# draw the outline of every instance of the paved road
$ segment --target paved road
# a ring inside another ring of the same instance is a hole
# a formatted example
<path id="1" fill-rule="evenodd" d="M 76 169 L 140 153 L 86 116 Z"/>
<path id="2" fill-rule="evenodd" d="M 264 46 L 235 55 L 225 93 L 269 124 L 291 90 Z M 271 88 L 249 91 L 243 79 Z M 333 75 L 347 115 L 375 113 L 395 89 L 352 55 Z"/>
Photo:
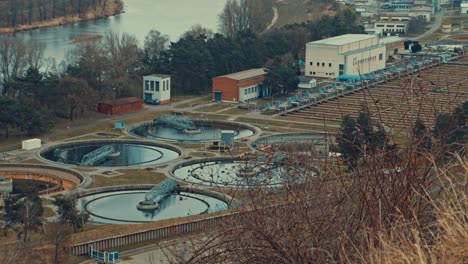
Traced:
<path id="1" fill-rule="evenodd" d="M 277 7 L 275 6 L 272 7 L 273 13 L 274 14 L 271 22 L 265 29 L 262 33 L 264 33 L 271 29 L 277 22 L 279 17 L 279 12 Z"/>
<path id="2" fill-rule="evenodd" d="M 442 21 L 444 14 L 443 10 L 440 10 L 435 16 L 435 20 L 433 24 L 432 23 L 431 28 L 424 33 L 416 37 L 410 38 L 412 40 L 418 40 L 423 38 L 435 32 L 441 27 Z"/>

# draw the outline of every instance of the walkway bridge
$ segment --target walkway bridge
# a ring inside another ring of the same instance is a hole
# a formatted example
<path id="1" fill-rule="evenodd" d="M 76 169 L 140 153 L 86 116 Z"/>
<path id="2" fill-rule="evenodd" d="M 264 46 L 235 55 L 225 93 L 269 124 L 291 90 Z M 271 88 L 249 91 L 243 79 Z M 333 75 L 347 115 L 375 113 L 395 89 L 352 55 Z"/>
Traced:
<path id="1" fill-rule="evenodd" d="M 85 166 L 92 166 L 97 162 L 104 159 L 113 154 L 117 152 L 115 145 L 106 145 L 99 148 L 84 155 L 81 161 L 80 165 Z"/>
<path id="2" fill-rule="evenodd" d="M 166 179 L 157 185 L 156 185 L 145 194 L 145 199 L 137 205 L 137 208 L 141 210 L 153 210 L 158 209 L 159 205 L 158 203 L 176 189 L 177 185 L 177 184 L 176 180 L 172 179 Z"/>
<path id="3" fill-rule="evenodd" d="M 154 122 L 158 124 L 162 124 L 173 127 L 177 129 L 184 130 L 195 130 L 197 129 L 193 121 L 190 120 L 186 118 L 171 115 L 167 114 L 162 114 L 159 118 L 155 119 L 154 118 Z"/>

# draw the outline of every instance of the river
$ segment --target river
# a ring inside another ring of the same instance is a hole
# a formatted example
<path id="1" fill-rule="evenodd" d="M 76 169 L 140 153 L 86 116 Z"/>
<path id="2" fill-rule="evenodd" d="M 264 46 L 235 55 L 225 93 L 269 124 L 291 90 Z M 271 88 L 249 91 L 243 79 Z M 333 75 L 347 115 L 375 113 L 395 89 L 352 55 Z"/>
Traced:
<path id="1" fill-rule="evenodd" d="M 0 39 L 7 38 L 20 41 L 35 41 L 44 43 L 46 47 L 45 55 L 54 59 L 58 63 L 64 59 L 66 50 L 71 49 L 74 44 L 70 42 L 70 39 L 88 35 L 102 35 L 110 31 L 122 33 L 125 32 L 134 35 L 143 46 L 145 36 L 152 29 L 157 30 L 164 34 L 169 35 L 171 41 L 177 41 L 182 34 L 190 29 L 192 25 L 198 24 L 217 32 L 217 26 L 218 16 L 225 4 L 226 0 L 124 0 L 125 8 L 125 12 L 112 17 L 95 20 L 86 21 L 50 28 L 46 28 L 4 35 L 0 35 Z"/>

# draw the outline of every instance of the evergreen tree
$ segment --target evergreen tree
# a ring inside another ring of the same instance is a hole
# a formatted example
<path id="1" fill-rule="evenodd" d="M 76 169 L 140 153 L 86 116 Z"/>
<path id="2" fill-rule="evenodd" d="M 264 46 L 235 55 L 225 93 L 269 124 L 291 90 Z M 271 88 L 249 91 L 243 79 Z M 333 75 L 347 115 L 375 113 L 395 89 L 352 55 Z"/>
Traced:
<path id="1" fill-rule="evenodd" d="M 36 232 L 40 230 L 42 226 L 41 216 L 43 215 L 43 211 L 42 200 L 38 197 L 37 192 L 33 187 L 13 197 L 5 199 L 5 205 L 4 203 L 5 217 L 4 233 L 9 229 L 13 229 L 17 234 L 17 238 L 19 239 L 23 238 L 24 242 L 28 241 L 30 232 Z"/>
<path id="2" fill-rule="evenodd" d="M 76 208 L 76 204 L 77 200 L 76 197 L 69 195 L 71 196 L 66 196 L 62 198 L 56 197 L 54 201 L 54 205 L 58 207 L 58 211 L 60 223 L 67 224 L 73 227 L 74 233 L 79 229 L 83 230 L 84 224 L 89 220 L 89 215 L 85 212 L 81 212 Z"/>
<path id="3" fill-rule="evenodd" d="M 362 153 L 361 148 L 362 148 L 362 144 L 356 122 L 350 115 L 345 115 L 342 121 L 340 130 L 341 132 L 337 139 L 338 144 L 339 148 L 344 160 L 352 170 L 357 164 L 358 160 Z"/>

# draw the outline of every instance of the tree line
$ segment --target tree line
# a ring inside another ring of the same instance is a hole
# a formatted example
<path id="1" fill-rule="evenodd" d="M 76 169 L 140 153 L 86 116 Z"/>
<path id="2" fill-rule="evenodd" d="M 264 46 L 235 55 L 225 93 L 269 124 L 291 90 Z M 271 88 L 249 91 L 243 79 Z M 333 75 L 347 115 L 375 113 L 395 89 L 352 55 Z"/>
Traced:
<path id="1" fill-rule="evenodd" d="M 31 24 L 35 22 L 42 22 L 61 17 L 74 16 L 85 17 L 91 12 L 98 16 L 109 15 L 108 10 L 110 8 L 115 11 L 120 12 L 123 10 L 123 4 L 121 0 L 0 0 L 0 27 L 11 28 L 22 25 Z"/>
<path id="2" fill-rule="evenodd" d="M 108 33 L 100 39 L 79 43 L 65 55 L 67 60 L 57 65 L 44 57 L 44 46 L 34 43 L 24 43 L 7 40 L 0 41 L 1 103 L 4 107 L 0 107 L 0 127 L 7 137 L 11 128 L 21 135 L 33 135 L 46 132 L 53 127 L 54 117 L 73 119 L 81 116 L 90 110 L 94 110 L 98 101 L 129 96 L 141 96 L 141 83 L 143 75 L 154 73 L 170 74 L 172 78 L 172 91 L 178 94 L 201 94 L 209 91 L 212 77 L 253 68 L 268 67 L 267 81 L 274 93 L 286 93 L 296 88 L 299 71 L 297 60 L 303 55 L 306 42 L 345 33 L 362 33 L 362 28 L 356 25 L 356 15 L 348 10 L 339 13 L 333 18 L 325 16 L 317 21 L 289 26 L 264 34 L 254 33 L 255 21 L 248 7 L 240 7 L 245 1 L 235 2 L 235 8 L 226 8 L 220 16 L 221 33 L 215 33 L 196 24 L 175 42 L 170 42 L 169 37 L 155 30 L 150 31 L 146 37 L 142 49 L 135 37 L 129 34 Z M 226 12 L 235 12 L 229 16 L 238 22 L 226 23 Z M 332 21 L 335 27 L 324 29 L 323 25 Z"/>

